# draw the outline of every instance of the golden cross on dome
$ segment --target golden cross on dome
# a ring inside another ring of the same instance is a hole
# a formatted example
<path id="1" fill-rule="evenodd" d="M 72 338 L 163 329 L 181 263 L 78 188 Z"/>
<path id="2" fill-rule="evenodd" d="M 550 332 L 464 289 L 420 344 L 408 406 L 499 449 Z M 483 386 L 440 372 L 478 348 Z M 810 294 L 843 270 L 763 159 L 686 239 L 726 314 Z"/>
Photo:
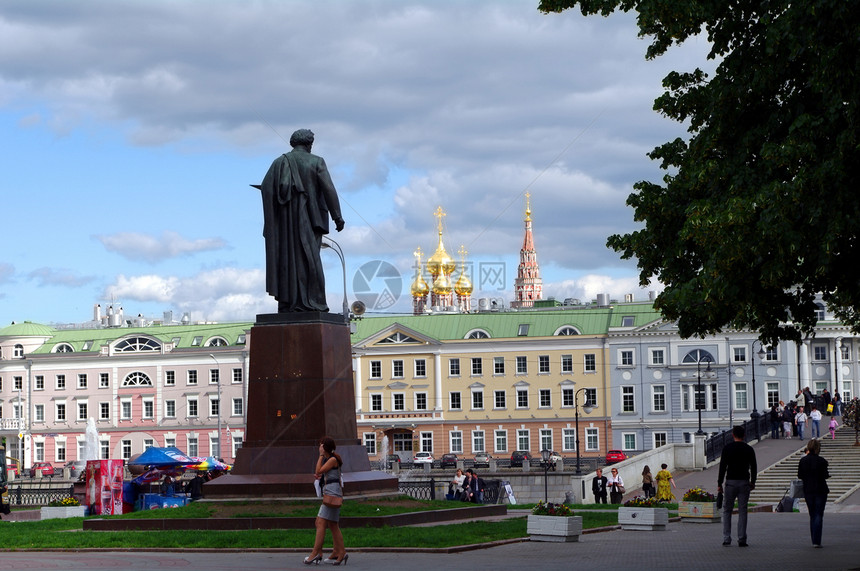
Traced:
<path id="1" fill-rule="evenodd" d="M 442 218 L 446 216 L 446 214 L 443 210 L 441 206 L 438 206 L 436 210 L 434 211 L 433 215 L 438 218 L 438 231 L 441 236 L 443 230 L 442 227 Z"/>
<path id="2" fill-rule="evenodd" d="M 458 251 L 458 253 L 461 257 L 461 261 L 465 264 L 465 257 L 468 253 L 464 245 L 461 245 Z"/>
<path id="3" fill-rule="evenodd" d="M 526 219 L 530 219 L 531 210 L 530 209 L 530 196 L 531 196 L 530 192 L 526 191 L 525 195 L 526 199 Z"/>
<path id="4" fill-rule="evenodd" d="M 417 259 L 419 266 L 423 255 L 423 252 L 420 246 L 416 248 L 416 249 L 413 253 L 413 254 Z"/>

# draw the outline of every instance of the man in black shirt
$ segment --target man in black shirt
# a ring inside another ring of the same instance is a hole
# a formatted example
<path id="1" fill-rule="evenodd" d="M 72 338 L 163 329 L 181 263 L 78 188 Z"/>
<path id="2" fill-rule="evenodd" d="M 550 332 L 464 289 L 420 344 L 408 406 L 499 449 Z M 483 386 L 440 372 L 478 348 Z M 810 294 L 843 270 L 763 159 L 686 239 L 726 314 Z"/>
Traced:
<path id="1" fill-rule="evenodd" d="M 608 478 L 602 475 L 602 469 L 598 468 L 596 471 L 596 476 L 592 481 L 592 489 L 595 499 L 595 503 L 600 503 L 607 504 L 607 490 Z"/>
<path id="2" fill-rule="evenodd" d="M 736 498 L 738 503 L 738 546 L 747 547 L 747 509 L 750 493 L 754 488 L 757 475 L 757 465 L 755 453 L 752 447 L 744 442 L 745 430 L 743 426 L 739 425 L 732 428 L 733 441 L 724 448 L 721 457 L 718 476 L 718 492 L 723 492 L 723 482 L 725 478 L 725 486 L 722 521 L 723 525 L 723 546 L 731 545 L 731 518 Z"/>

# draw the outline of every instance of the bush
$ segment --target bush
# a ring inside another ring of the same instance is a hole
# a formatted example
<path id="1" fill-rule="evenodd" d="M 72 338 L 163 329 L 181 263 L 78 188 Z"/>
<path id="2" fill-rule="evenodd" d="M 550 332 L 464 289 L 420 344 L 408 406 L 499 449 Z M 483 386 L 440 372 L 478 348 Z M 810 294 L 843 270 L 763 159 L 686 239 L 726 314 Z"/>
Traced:
<path id="1" fill-rule="evenodd" d="M 687 490 L 683 497 L 683 501 L 698 502 L 715 502 L 716 500 L 715 495 L 697 487 Z"/>
<path id="2" fill-rule="evenodd" d="M 48 505 L 48 507 L 75 507 L 81 505 L 79 500 L 73 497 L 68 497 L 57 500 L 51 501 Z"/>
<path id="3" fill-rule="evenodd" d="M 569 517 L 574 515 L 574 512 L 566 505 L 562 504 L 544 503 L 543 501 L 539 501 L 532 510 L 532 515 L 543 515 L 565 517 Z"/>

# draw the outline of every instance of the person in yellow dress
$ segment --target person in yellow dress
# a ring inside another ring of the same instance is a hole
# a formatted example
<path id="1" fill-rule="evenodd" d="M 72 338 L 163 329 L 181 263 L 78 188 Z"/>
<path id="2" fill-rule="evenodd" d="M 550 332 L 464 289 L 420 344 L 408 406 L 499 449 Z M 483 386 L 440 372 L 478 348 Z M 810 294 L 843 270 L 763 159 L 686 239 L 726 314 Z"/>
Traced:
<path id="1" fill-rule="evenodd" d="M 657 486 L 657 490 L 656 499 L 659 501 L 670 501 L 675 498 L 671 490 L 672 487 L 676 487 L 672 474 L 667 469 L 667 464 L 661 464 L 661 470 L 656 474 Z"/>

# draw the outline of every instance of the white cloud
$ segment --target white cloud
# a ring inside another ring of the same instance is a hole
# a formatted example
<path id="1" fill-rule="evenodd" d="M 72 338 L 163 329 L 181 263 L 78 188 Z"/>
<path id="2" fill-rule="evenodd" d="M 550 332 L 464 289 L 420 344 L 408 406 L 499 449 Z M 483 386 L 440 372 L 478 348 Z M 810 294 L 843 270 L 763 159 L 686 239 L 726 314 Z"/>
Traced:
<path id="1" fill-rule="evenodd" d="M 92 276 L 81 276 L 75 271 L 70 269 L 41 267 L 32 271 L 28 275 L 29 278 L 37 281 L 40 286 L 55 286 L 80 287 L 93 282 L 96 279 Z"/>
<path id="2" fill-rule="evenodd" d="M 190 255 L 195 253 L 222 249 L 226 246 L 221 238 L 214 238 L 191 240 L 182 237 L 178 232 L 166 231 L 159 237 L 133 232 L 124 232 L 111 235 L 99 235 L 95 236 L 105 247 L 109 251 L 117 253 L 127 259 L 155 263 L 166 259 Z"/>

